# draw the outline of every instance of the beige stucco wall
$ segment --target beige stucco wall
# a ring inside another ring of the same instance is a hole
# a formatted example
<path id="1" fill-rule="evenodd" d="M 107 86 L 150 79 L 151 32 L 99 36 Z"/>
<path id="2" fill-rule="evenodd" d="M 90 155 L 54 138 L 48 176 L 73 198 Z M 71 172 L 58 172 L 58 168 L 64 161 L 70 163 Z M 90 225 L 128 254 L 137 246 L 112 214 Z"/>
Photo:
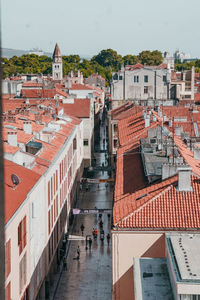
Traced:
<path id="1" fill-rule="evenodd" d="M 113 231 L 112 236 L 112 251 L 113 259 L 112 263 L 113 281 L 113 299 L 119 299 L 128 300 L 134 299 L 134 294 L 133 271 L 133 258 L 138 257 L 165 257 L 165 243 L 164 234 L 160 233 L 156 233 L 126 232 L 122 232 L 118 233 Z"/>
<path id="2" fill-rule="evenodd" d="M 11 300 L 19 300 L 23 294 L 30 281 L 30 260 L 29 262 L 30 254 L 30 243 L 29 238 L 30 234 L 29 227 L 29 202 L 25 201 L 5 226 L 5 242 L 7 242 L 10 238 L 11 242 L 11 271 L 8 277 L 5 282 L 5 287 L 11 281 Z M 18 235 L 18 225 L 26 215 L 26 245 L 21 254 L 19 256 Z M 19 277 L 19 268 L 20 262 L 23 257 L 26 252 L 26 282 L 20 294 Z"/>

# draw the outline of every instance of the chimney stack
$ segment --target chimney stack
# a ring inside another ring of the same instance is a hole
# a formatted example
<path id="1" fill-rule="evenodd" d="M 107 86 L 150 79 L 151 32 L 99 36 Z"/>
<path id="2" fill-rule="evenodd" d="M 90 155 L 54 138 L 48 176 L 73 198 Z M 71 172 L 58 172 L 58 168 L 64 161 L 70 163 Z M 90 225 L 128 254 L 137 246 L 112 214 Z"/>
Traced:
<path id="1" fill-rule="evenodd" d="M 156 119 L 156 115 L 153 114 L 152 120 L 154 121 L 152 122 L 156 122 L 157 118 Z"/>
<path id="2" fill-rule="evenodd" d="M 181 136 L 181 134 L 183 131 L 183 127 L 181 126 L 176 126 L 175 131 L 175 135 L 180 136 Z"/>
<path id="3" fill-rule="evenodd" d="M 200 147 L 199 147 L 196 145 L 195 144 L 194 151 L 194 158 L 200 160 Z"/>
<path id="4" fill-rule="evenodd" d="M 192 170 L 188 165 L 184 165 L 178 168 L 178 191 L 182 192 L 183 191 L 187 192 L 188 191 L 192 191 L 191 180 L 191 172 Z"/>
<path id="5" fill-rule="evenodd" d="M 8 131 L 8 143 L 10 146 L 14 146 L 17 147 L 17 131 Z"/>
<path id="6" fill-rule="evenodd" d="M 30 134 L 32 134 L 32 122 L 30 121 L 24 121 L 23 124 L 23 128 L 25 133 Z"/>
<path id="7" fill-rule="evenodd" d="M 145 117 L 145 128 L 149 127 L 150 125 L 150 116 L 147 114 Z"/>

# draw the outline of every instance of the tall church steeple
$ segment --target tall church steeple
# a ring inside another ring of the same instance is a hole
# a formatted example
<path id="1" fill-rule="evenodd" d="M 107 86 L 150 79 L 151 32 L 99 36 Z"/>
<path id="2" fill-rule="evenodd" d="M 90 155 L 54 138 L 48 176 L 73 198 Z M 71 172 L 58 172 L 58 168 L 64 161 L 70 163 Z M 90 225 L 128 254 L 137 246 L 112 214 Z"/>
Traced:
<path id="1" fill-rule="evenodd" d="M 56 42 L 56 44 L 53 55 L 52 72 L 53 81 L 54 80 L 59 81 L 63 79 L 62 62 L 62 58 L 60 50 L 58 45 Z"/>

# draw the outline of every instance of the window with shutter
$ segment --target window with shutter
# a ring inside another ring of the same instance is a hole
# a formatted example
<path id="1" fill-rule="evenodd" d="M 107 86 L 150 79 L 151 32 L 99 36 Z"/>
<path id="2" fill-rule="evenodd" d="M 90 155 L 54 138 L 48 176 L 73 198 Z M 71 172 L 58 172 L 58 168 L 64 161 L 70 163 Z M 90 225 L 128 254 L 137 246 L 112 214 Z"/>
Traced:
<path id="1" fill-rule="evenodd" d="M 58 189 L 58 171 L 56 169 L 56 192 Z"/>
<path id="2" fill-rule="evenodd" d="M 19 252 L 19 256 L 21 254 L 22 250 L 22 223 L 21 221 L 18 227 L 18 240 Z"/>
<path id="3" fill-rule="evenodd" d="M 7 278 L 10 273 L 11 269 L 11 241 L 10 239 L 6 242 L 5 257 L 5 261 L 6 265 L 5 267 L 6 275 L 5 273 L 6 277 Z"/>
<path id="4" fill-rule="evenodd" d="M 50 204 L 50 180 L 48 183 L 48 207 Z"/>
<path id="5" fill-rule="evenodd" d="M 6 300 L 11 300 L 11 282 L 9 282 L 6 287 Z"/>
<path id="6" fill-rule="evenodd" d="M 51 176 L 51 200 L 52 202 L 53 194 L 53 181 Z"/>
<path id="7" fill-rule="evenodd" d="M 56 188 L 55 176 L 55 172 L 53 176 L 54 186 L 54 194 L 55 196 Z"/>
<path id="8" fill-rule="evenodd" d="M 50 235 L 51 229 L 51 222 L 50 209 L 48 212 L 48 232 Z"/>
<path id="9" fill-rule="evenodd" d="M 26 215 L 23 220 L 23 250 L 26 245 Z"/>

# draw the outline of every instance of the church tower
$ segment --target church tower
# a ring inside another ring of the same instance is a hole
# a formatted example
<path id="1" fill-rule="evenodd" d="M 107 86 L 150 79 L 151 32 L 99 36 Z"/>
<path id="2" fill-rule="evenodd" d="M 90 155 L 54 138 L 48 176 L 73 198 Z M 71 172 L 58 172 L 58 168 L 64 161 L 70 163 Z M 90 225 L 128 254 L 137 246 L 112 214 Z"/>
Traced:
<path id="1" fill-rule="evenodd" d="M 52 72 L 52 74 L 53 80 L 58 81 L 62 80 L 63 78 L 62 62 L 62 58 L 60 50 L 57 43 L 56 44 L 53 55 Z"/>

